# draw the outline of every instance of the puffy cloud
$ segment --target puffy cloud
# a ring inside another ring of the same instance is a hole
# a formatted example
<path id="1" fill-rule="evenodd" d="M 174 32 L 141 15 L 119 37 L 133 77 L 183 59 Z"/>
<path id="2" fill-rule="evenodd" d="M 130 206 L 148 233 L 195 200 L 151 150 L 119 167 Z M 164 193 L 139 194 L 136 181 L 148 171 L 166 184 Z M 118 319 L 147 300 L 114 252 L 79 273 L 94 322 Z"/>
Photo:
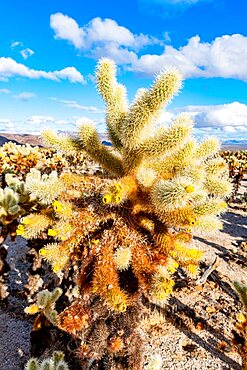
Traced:
<path id="1" fill-rule="evenodd" d="M 10 94 L 10 90 L 5 88 L 1 89 L 0 88 L 0 93 L 5 94 Z"/>
<path id="2" fill-rule="evenodd" d="M 221 105 L 199 106 L 189 106 L 179 109 L 180 111 L 187 112 L 192 115 L 195 122 L 195 127 L 204 131 L 215 131 L 229 133 L 236 133 L 247 132 L 247 105 L 237 102 Z"/>
<path id="3" fill-rule="evenodd" d="M 235 34 L 233 35 L 225 35 L 217 38 L 210 43 L 201 41 L 198 35 L 191 38 L 186 45 L 177 49 L 170 45 L 165 46 L 163 54 L 158 55 L 154 54 L 149 54 L 143 55 L 133 63 L 129 69 L 148 74 L 153 74 L 159 72 L 160 70 L 170 66 L 177 67 L 183 74 L 185 78 L 204 77 L 213 77 L 234 78 L 247 81 L 247 64 L 242 62 L 247 59 L 247 37 L 239 34 Z"/>
<path id="4" fill-rule="evenodd" d="M 188 41 L 186 45 L 176 48 L 171 45 L 165 45 L 162 54 L 143 54 L 144 47 L 156 44 L 163 45 L 165 41 L 170 43 L 170 38 L 168 33 L 164 31 L 163 42 L 149 35 L 140 34 L 136 35 L 125 27 L 119 25 L 116 21 L 109 19 L 94 18 L 87 24 L 82 27 L 73 19 L 61 13 L 51 14 L 50 24 L 55 33 L 55 38 L 66 40 L 73 44 L 77 49 L 86 51 L 88 55 L 96 59 L 105 56 L 112 58 L 119 64 L 124 65 L 126 69 L 147 74 L 152 75 L 167 67 L 175 67 L 179 69 L 185 78 L 193 78 L 204 77 L 209 78 L 214 77 L 233 78 L 247 81 L 247 64 L 241 61 L 247 60 L 247 37 L 240 34 L 226 35 L 216 38 L 211 42 L 203 42 L 198 35 L 191 37 Z M 168 0 L 163 3 L 178 4 L 193 4 L 202 0 Z M 138 56 L 141 50 L 142 55 Z M 157 1 L 159 4 L 163 1 Z"/>
<path id="5" fill-rule="evenodd" d="M 115 21 L 111 19 L 102 19 L 98 17 L 93 19 L 87 24 L 82 27 L 81 28 L 74 19 L 61 13 L 51 14 L 50 21 L 50 25 L 55 33 L 55 38 L 65 40 L 71 42 L 78 50 L 86 50 L 92 56 L 96 58 L 103 56 L 111 57 L 121 64 L 130 62 L 137 58 L 135 52 L 148 45 L 159 44 L 162 42 L 161 41 L 151 36 L 142 34 L 136 35 L 131 32 L 128 28 L 121 26 Z"/>
<path id="6" fill-rule="evenodd" d="M 85 83 L 84 77 L 82 75 L 75 67 L 67 67 L 59 71 L 50 72 L 48 73 L 52 73 L 60 80 L 68 79 L 70 82 L 74 83 L 78 82 L 81 83 Z"/>
<path id="7" fill-rule="evenodd" d="M 85 33 L 83 29 L 79 27 L 77 23 L 74 19 L 62 14 L 63 13 L 57 13 L 50 16 L 50 24 L 51 28 L 55 31 L 55 37 L 59 39 L 63 39 L 71 42 L 75 47 L 79 49 L 83 47 L 84 45 L 84 39 Z"/>
<path id="8" fill-rule="evenodd" d="M 32 98 L 36 97 L 36 94 L 28 92 L 23 92 L 21 93 L 13 96 L 17 99 L 21 101 L 27 101 L 31 99 Z"/>
<path id="9" fill-rule="evenodd" d="M 20 53 L 25 60 L 27 59 L 34 54 L 34 51 L 32 49 L 28 48 L 21 50 Z"/>
<path id="10" fill-rule="evenodd" d="M 0 78 L 7 79 L 11 77 L 17 76 L 24 77 L 32 79 L 36 79 L 43 78 L 56 81 L 67 80 L 73 83 L 77 82 L 84 83 L 84 78 L 80 72 L 76 68 L 72 67 L 68 67 L 58 71 L 50 71 L 48 72 L 40 70 L 31 69 L 24 65 L 25 64 L 18 63 L 13 59 L 9 57 L 8 58 L 4 57 L 0 57 Z"/>

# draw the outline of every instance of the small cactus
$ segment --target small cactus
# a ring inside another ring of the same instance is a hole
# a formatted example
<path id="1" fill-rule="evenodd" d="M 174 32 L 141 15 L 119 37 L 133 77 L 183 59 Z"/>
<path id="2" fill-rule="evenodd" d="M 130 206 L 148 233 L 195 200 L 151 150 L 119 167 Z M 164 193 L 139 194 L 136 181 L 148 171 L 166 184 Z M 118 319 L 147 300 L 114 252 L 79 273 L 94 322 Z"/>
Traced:
<path id="1" fill-rule="evenodd" d="M 69 368 L 67 364 L 64 360 L 64 353 L 60 351 L 55 351 L 52 355 L 52 357 L 44 360 L 40 362 L 35 358 L 30 358 L 25 367 L 25 370 L 69 370 Z"/>
<path id="2" fill-rule="evenodd" d="M 28 314 L 34 314 L 38 312 L 42 312 L 50 322 L 54 325 L 56 325 L 57 316 L 58 314 L 56 310 L 55 311 L 54 306 L 57 300 L 58 300 L 62 293 L 62 289 L 60 288 L 55 288 L 52 293 L 47 290 L 44 290 L 38 293 L 37 298 L 36 304 L 33 304 L 25 308 L 24 312 Z"/>

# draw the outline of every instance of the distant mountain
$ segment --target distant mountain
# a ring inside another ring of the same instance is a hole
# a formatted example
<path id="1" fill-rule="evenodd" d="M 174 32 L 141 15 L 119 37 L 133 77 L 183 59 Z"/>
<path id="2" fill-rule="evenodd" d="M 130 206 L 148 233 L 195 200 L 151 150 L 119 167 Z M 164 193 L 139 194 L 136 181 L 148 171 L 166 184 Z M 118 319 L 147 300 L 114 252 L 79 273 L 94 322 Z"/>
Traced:
<path id="1" fill-rule="evenodd" d="M 223 141 L 223 142 L 221 146 L 223 150 L 234 151 L 243 150 L 247 150 L 247 140 L 243 139 L 244 140 L 230 139 Z"/>
<path id="2" fill-rule="evenodd" d="M 33 146 L 43 146 L 44 144 L 42 139 L 41 136 L 37 135 L 27 134 L 16 134 L 4 133 L 0 133 L 0 146 L 1 146 L 6 142 L 11 141 L 17 144 L 29 144 Z M 109 140 L 107 133 L 99 133 L 99 136 L 103 144 L 107 146 L 112 146 L 111 142 Z M 62 134 L 75 135 L 75 132 L 66 132 L 60 131 L 59 134 Z"/>
<path id="3" fill-rule="evenodd" d="M 20 134 L 0 133 L 0 146 L 1 146 L 6 142 L 11 141 L 17 144 L 29 144 L 33 146 L 41 146 L 43 145 L 41 137 L 38 135 L 24 134 Z"/>
<path id="4" fill-rule="evenodd" d="M 228 144 L 237 145 L 247 145 L 247 139 L 240 139 L 238 140 L 234 139 L 230 140 L 231 139 L 223 141 L 223 145 L 230 145 Z"/>

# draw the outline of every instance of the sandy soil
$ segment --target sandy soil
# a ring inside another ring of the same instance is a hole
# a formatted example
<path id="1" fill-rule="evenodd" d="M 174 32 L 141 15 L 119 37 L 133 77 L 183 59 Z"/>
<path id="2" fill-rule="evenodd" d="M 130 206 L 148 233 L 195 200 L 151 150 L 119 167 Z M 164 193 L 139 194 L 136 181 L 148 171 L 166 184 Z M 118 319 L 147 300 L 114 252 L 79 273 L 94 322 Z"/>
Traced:
<path id="1" fill-rule="evenodd" d="M 164 309 L 150 305 L 153 312 L 151 319 L 144 321 L 143 327 L 147 329 L 143 333 L 146 339 L 146 356 L 147 362 L 154 358 L 162 359 L 163 363 L 159 369 L 180 369 L 184 370 L 203 369 L 241 369 L 241 360 L 238 354 L 232 351 L 230 340 L 231 332 L 236 322 L 236 314 L 241 308 L 238 298 L 231 285 L 234 280 L 247 282 L 247 249 L 241 246 L 241 242 L 247 240 L 247 231 L 246 212 L 235 208 L 229 208 L 223 217 L 224 229 L 213 236 L 205 238 L 199 235 L 193 239 L 197 247 L 205 251 L 205 260 L 200 273 L 213 262 L 217 255 L 221 262 L 217 269 L 213 272 L 203 286 L 196 285 L 196 282 L 181 275 L 178 279 L 174 293 Z M 23 294 L 23 287 L 27 280 L 27 270 L 26 253 L 28 249 L 25 240 L 17 237 L 16 242 L 6 241 L 5 245 L 8 249 L 8 262 L 12 268 L 9 274 L 10 285 L 8 303 L 0 306 L 0 330 L 1 334 L 0 351 L 0 370 L 22 370 L 26 361 L 30 357 L 29 338 L 33 320 L 24 314 L 25 300 Z M 245 178 L 241 192 L 246 188 L 247 182 Z"/>

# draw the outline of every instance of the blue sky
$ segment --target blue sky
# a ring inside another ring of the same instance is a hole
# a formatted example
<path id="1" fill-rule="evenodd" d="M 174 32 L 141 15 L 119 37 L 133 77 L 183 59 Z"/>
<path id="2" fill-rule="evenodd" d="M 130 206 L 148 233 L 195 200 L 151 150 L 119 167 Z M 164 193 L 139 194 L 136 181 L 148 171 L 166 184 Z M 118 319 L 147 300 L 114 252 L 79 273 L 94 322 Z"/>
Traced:
<path id="1" fill-rule="evenodd" d="M 148 87 L 152 82 L 153 76 L 161 70 L 173 66 L 180 70 L 184 77 L 184 86 L 181 92 L 168 106 L 161 118 L 165 124 L 180 112 L 191 112 L 195 121 L 195 133 L 199 136 L 214 134 L 223 139 L 247 139 L 247 28 L 246 24 L 247 2 L 243 0 L 130 0 L 107 1 L 93 0 L 89 1 L 73 0 L 1 0 L 0 5 L 0 132 L 38 133 L 48 127 L 64 131 L 76 130 L 76 125 L 83 121 L 84 117 L 93 119 L 101 132 L 105 131 L 104 116 L 104 105 L 96 91 L 93 79 L 95 66 L 99 57 L 109 57 L 115 60 L 118 66 L 119 81 L 127 85 L 130 101 L 139 87 Z"/>

